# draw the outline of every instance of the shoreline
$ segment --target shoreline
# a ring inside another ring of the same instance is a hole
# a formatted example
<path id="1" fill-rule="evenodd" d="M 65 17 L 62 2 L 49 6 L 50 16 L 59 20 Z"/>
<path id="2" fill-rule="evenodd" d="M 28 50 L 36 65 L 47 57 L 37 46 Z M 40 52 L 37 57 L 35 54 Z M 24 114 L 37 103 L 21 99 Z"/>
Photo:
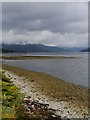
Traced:
<path id="1" fill-rule="evenodd" d="M 2 59 L 17 60 L 26 60 L 39 59 L 75 59 L 76 57 L 62 56 L 2 56 Z"/>
<path id="2" fill-rule="evenodd" d="M 54 104 L 53 102 L 49 102 L 56 106 L 57 103 L 57 107 L 59 103 L 61 106 L 60 102 L 66 103 L 66 107 L 65 105 L 64 107 L 71 109 L 75 109 L 75 111 L 75 112 L 80 114 L 81 113 L 86 114 L 84 115 L 88 114 L 88 90 L 85 88 L 68 83 L 65 82 L 59 79 L 43 73 L 38 72 L 34 72 L 20 68 L 6 65 L 3 64 L 2 67 L 4 70 L 11 72 L 9 73 L 16 75 L 14 77 L 14 79 L 17 75 L 22 82 L 20 83 L 25 86 L 24 87 L 20 87 L 24 90 L 24 88 L 27 88 L 24 92 L 27 92 L 27 96 L 28 94 L 27 90 L 28 92 L 28 90 L 32 91 L 29 93 L 37 94 L 39 96 L 44 96 L 43 100 L 44 98 L 45 100 L 45 98 L 49 100 L 50 101 L 54 101 Z M 17 82 L 16 84 L 18 85 L 19 83 Z M 33 96 L 33 97 L 37 97 L 35 96 L 37 95 Z M 27 89 L 29 88 L 31 89 Z M 74 110 L 71 110 L 73 111 L 74 111 Z"/>

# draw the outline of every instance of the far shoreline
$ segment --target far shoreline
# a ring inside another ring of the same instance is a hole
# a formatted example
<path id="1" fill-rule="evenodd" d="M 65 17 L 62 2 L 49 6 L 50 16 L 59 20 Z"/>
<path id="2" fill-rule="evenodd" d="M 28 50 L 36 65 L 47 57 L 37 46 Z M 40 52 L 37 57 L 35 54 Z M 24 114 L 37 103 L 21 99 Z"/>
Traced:
<path id="1" fill-rule="evenodd" d="M 40 59 L 74 59 L 79 57 L 66 56 L 3 56 L 0 58 L 10 60 L 27 60 Z"/>

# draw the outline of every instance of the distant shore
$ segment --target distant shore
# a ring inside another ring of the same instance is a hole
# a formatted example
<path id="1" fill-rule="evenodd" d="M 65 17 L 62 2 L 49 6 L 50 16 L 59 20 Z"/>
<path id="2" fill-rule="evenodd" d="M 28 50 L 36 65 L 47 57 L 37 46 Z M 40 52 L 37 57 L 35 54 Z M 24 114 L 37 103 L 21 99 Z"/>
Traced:
<path id="1" fill-rule="evenodd" d="M 2 59 L 6 59 L 15 60 L 23 60 L 36 59 L 75 59 L 77 57 L 73 57 L 63 56 L 2 56 Z"/>

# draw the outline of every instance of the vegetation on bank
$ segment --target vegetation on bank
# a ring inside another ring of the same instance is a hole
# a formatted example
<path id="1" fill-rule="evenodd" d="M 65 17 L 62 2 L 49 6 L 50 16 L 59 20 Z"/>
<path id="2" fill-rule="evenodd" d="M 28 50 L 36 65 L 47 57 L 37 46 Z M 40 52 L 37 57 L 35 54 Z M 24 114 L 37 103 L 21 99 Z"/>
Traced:
<path id="1" fill-rule="evenodd" d="M 18 118 L 21 112 L 19 110 L 19 113 L 17 113 L 17 110 L 21 108 L 19 107 L 24 108 L 22 104 L 22 98 L 25 96 L 22 94 L 20 94 L 20 89 L 16 86 L 15 86 L 11 80 L 11 78 L 6 77 L 3 71 L 2 74 L 2 116 L 3 120 L 5 118 L 16 118 L 17 117 Z M 23 113 L 24 111 L 26 109 L 23 109 Z"/>
<path id="2" fill-rule="evenodd" d="M 62 56 L 2 56 L 3 59 L 16 60 L 23 60 L 36 59 L 74 59 L 76 57 L 72 57 Z"/>
<path id="3" fill-rule="evenodd" d="M 73 108 L 79 109 L 78 108 L 83 109 L 81 110 L 85 109 L 88 110 L 88 89 L 86 88 L 84 88 L 80 86 L 75 86 L 77 85 L 67 83 L 62 80 L 59 79 L 55 77 L 50 76 L 50 75 L 39 72 L 35 72 L 28 70 L 27 70 L 20 68 L 6 65 L 2 65 L 3 69 L 14 72 L 16 75 L 23 76 L 25 77 L 25 81 L 29 84 L 31 83 L 31 80 L 34 80 L 35 85 L 37 90 L 40 91 L 42 90 L 43 93 L 50 98 L 51 98 L 58 101 L 65 101 L 70 102 L 71 106 L 73 105 Z M 75 107 L 79 107 L 77 108 Z"/>
<path id="4" fill-rule="evenodd" d="M 19 87 L 15 86 L 11 80 L 11 78 L 6 77 L 3 71 L 2 76 L 2 120 L 7 119 L 11 119 L 9 118 L 20 120 L 29 118 L 29 115 L 26 111 L 25 107 L 23 103 L 24 94 L 21 94 L 20 91 Z"/>
<path id="5" fill-rule="evenodd" d="M 40 115 L 36 116 L 36 114 L 34 115 L 30 115 L 30 112 L 29 114 L 26 107 L 25 109 L 24 99 L 25 95 L 20 93 L 20 90 L 18 86 L 14 85 L 12 79 L 10 77 L 6 77 L 4 70 L 2 73 L 2 113 L 1 117 L 2 115 L 2 120 L 6 119 L 21 120 L 41 120 L 41 119 Z"/>

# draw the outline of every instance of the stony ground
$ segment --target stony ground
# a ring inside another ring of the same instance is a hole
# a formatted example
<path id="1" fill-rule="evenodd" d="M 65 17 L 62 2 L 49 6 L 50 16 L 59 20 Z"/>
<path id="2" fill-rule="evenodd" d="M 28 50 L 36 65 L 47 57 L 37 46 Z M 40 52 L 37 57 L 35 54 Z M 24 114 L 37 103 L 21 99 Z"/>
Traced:
<path id="1" fill-rule="evenodd" d="M 64 101 L 57 101 L 57 99 L 54 99 L 50 98 L 44 94 L 42 90 L 38 90 L 35 86 L 35 81 L 33 79 L 28 83 L 25 77 L 20 75 L 21 76 L 17 75 L 16 76 L 13 72 L 7 71 L 5 73 L 7 77 L 12 77 L 13 83 L 20 87 L 21 89 L 21 93 L 25 93 L 24 104 L 27 110 L 30 114 L 34 114 L 34 113 L 36 110 L 38 115 L 38 112 L 45 115 L 43 116 L 47 118 L 46 119 L 48 118 L 46 117 L 51 117 L 52 120 L 56 119 L 57 120 L 61 118 L 87 118 L 87 111 L 83 109 L 84 110 L 82 110 L 78 108 L 78 109 L 72 106 L 71 107 L 71 103 L 67 101 L 68 102 Z M 46 115 L 47 113 L 47 116 Z"/>

